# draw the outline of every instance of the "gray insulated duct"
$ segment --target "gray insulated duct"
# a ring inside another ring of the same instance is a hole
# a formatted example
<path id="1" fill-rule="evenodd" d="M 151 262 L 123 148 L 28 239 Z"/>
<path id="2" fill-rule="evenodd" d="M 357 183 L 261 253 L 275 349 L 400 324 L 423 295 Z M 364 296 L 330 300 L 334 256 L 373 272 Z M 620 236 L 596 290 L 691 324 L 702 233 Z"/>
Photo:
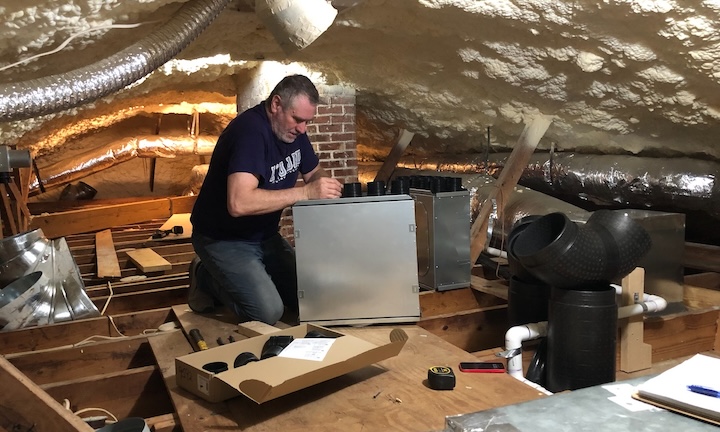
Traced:
<path id="1" fill-rule="evenodd" d="M 118 91 L 146 76 L 175 56 L 192 42 L 219 14 L 230 0 L 191 0 L 182 6 L 168 22 L 144 39 L 108 58 L 82 68 L 62 74 L 16 83 L 0 85 L 0 121 L 20 120 L 62 111 L 88 103 Z"/>

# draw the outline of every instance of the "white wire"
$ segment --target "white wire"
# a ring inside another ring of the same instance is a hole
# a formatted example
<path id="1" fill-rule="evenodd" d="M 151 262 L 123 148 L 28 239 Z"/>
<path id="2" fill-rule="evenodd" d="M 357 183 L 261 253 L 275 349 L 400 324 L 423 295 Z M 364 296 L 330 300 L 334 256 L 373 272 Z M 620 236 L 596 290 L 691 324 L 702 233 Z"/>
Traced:
<path id="1" fill-rule="evenodd" d="M 68 45 L 70 41 L 77 37 L 90 32 L 98 30 L 111 29 L 117 28 L 124 29 L 136 28 L 142 25 L 159 22 L 157 21 L 148 21 L 150 22 L 145 22 L 129 24 L 111 24 L 90 28 L 73 34 L 63 42 L 63 43 L 53 50 L 35 55 L 6 66 L 0 67 L 0 72 L 22 64 L 38 58 L 56 53 L 62 50 Z"/>

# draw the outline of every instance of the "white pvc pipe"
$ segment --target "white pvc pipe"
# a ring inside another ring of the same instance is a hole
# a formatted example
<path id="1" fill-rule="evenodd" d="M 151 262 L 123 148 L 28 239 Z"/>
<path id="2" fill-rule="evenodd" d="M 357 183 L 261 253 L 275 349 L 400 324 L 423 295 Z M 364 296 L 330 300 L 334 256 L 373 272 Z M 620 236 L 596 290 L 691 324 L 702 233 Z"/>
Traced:
<path id="1" fill-rule="evenodd" d="M 523 377 L 522 360 L 522 344 L 524 341 L 533 340 L 547 335 L 547 322 L 539 322 L 511 327 L 506 333 L 505 338 L 505 351 L 519 350 L 519 353 L 509 358 L 507 362 L 507 373 L 519 380 L 525 382 L 529 382 Z M 643 302 L 618 308 L 618 320 L 647 312 L 655 312 L 664 310 L 667 306 L 667 301 L 662 297 L 645 293 L 643 296 Z M 622 287 L 612 284 L 618 294 L 622 293 Z M 541 386 L 532 386 L 536 389 Z"/>
<path id="2" fill-rule="evenodd" d="M 641 314 L 648 312 L 655 312 L 664 310 L 667 306 L 667 301 L 663 298 L 659 296 L 647 294 L 644 294 L 643 298 L 643 302 L 630 305 L 624 306 L 618 308 L 618 319 L 628 318 L 628 317 Z"/>
<path id="3" fill-rule="evenodd" d="M 538 323 L 534 323 L 517 326 L 511 328 L 506 332 L 505 341 L 505 347 L 506 351 L 517 349 L 522 350 L 522 341 L 532 340 L 541 337 L 546 336 L 547 332 L 547 322 L 542 322 Z M 523 378 L 522 361 L 522 356 L 520 352 L 518 355 L 513 356 L 508 359 L 507 373 L 516 378 Z"/>
<path id="4" fill-rule="evenodd" d="M 630 305 L 618 307 L 618 319 L 628 318 L 628 317 L 648 312 L 655 312 L 664 310 L 667 306 L 667 301 L 662 297 L 655 295 L 644 293 L 643 296 L 643 301 Z M 618 295 L 622 295 L 622 286 L 615 284 L 611 284 L 615 289 Z"/>
<path id="5" fill-rule="evenodd" d="M 507 252 L 496 248 L 491 247 L 487 247 L 485 250 L 487 253 L 493 256 L 507 259 Z"/>

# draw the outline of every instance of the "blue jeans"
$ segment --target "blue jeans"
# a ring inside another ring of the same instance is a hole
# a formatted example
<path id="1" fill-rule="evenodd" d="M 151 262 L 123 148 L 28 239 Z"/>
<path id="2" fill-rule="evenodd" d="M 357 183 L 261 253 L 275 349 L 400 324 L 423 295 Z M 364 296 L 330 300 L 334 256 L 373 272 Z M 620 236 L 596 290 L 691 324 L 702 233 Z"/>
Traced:
<path id="1" fill-rule="evenodd" d="M 250 242 L 227 240 L 216 240 L 194 232 L 192 236 L 192 243 L 196 253 L 202 262 L 196 273 L 197 288 L 207 293 L 236 313 L 242 321 L 260 321 L 271 325 L 279 321 L 286 307 L 289 314 L 296 317 L 298 312 L 297 281 L 294 249 L 279 233 L 261 242 Z"/>

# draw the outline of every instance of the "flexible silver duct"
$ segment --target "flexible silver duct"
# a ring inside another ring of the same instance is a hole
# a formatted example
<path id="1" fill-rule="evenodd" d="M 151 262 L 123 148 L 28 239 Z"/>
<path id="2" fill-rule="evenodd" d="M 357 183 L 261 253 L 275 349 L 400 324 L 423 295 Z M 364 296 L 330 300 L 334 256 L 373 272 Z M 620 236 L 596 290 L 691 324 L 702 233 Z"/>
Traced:
<path id="1" fill-rule="evenodd" d="M 85 67 L 62 74 L 16 83 L 0 85 L 0 121 L 20 120 L 61 111 L 88 103 L 113 93 L 146 76 L 176 55 L 198 36 L 219 14 L 230 0 L 191 0 L 182 6 L 168 22 L 147 37 L 110 57 Z"/>
<path id="2" fill-rule="evenodd" d="M 720 218 L 720 184 L 716 180 L 720 174 L 720 165 L 714 161 L 685 158 L 654 158 L 617 155 L 597 155 L 562 153 L 534 153 L 525 169 L 519 183 L 534 190 L 556 196 L 577 197 L 597 205 L 625 207 L 629 206 L 662 209 L 695 210 L 705 211 L 713 217 Z M 456 156 L 452 158 L 429 157 L 419 161 L 407 157 L 398 166 L 415 169 L 460 173 L 481 173 L 496 177 L 510 154 L 491 154 L 487 159 L 481 156 L 466 156 L 464 161 Z"/>
<path id="3" fill-rule="evenodd" d="M 214 136 L 168 136 L 149 135 L 145 136 L 128 137 L 101 148 L 97 148 L 76 156 L 71 159 L 63 160 L 39 168 L 41 179 L 39 180 L 34 174 L 30 180 L 30 193 L 34 195 L 39 189 L 40 180 L 46 189 L 67 184 L 92 174 L 137 157 L 159 158 L 173 158 L 178 156 L 199 155 L 211 155 L 218 137 Z"/>

